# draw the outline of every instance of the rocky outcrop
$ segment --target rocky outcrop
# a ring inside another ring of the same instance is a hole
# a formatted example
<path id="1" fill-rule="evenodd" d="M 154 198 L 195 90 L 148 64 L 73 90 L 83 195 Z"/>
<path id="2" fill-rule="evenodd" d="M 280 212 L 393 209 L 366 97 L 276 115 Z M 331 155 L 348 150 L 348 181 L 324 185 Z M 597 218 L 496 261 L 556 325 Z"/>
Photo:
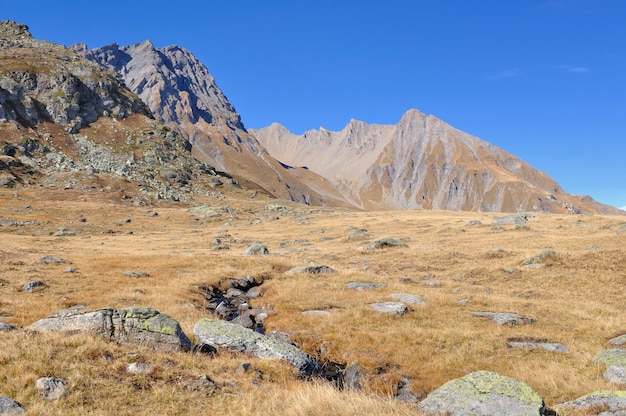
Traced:
<path id="1" fill-rule="evenodd" d="M 47 317 L 32 324 L 27 329 L 37 332 L 59 331 L 73 333 L 86 333 L 105 337 L 121 343 L 136 344 L 159 350 L 186 351 L 191 350 L 193 346 L 190 340 L 184 333 L 176 320 L 151 308 L 128 307 L 126 308 L 106 308 L 89 311 L 83 311 L 76 309 L 69 309 L 56 312 Z"/>
<path id="2" fill-rule="evenodd" d="M 626 391 L 621 391 L 599 390 L 586 395 L 569 402 L 564 403 L 559 407 L 568 408 L 574 408 L 586 410 L 592 412 L 598 409 L 605 410 L 600 414 L 603 416 L 623 416 L 626 412 Z"/>
<path id="3" fill-rule="evenodd" d="M 205 318 L 197 322 L 194 328 L 194 336 L 203 345 L 207 345 L 216 349 L 240 353 L 246 353 L 261 358 L 279 359 L 289 363 L 298 369 L 300 376 L 308 376 L 319 373 L 321 369 L 320 364 L 305 352 L 292 345 L 264 335 L 230 322 Z"/>
<path id="4" fill-rule="evenodd" d="M 541 211 L 563 213 L 591 212 L 616 215 L 622 214 L 617 209 L 599 204 L 588 197 L 580 197 L 568 194 L 553 180 L 516 157 L 486 142 L 454 128 L 432 115 L 428 116 L 416 110 L 409 110 L 396 125 L 382 125 L 353 120 L 341 131 L 335 132 L 324 129 L 307 131 L 302 135 L 294 135 L 281 125 L 277 124 L 251 132 L 273 157 L 290 166 L 304 166 L 329 180 L 351 204 L 366 209 L 426 209 L 497 212 Z"/>
<path id="5" fill-rule="evenodd" d="M 427 414 L 437 415 L 442 414 L 453 416 L 491 416 L 496 415 L 519 416 L 545 416 L 549 414 L 540 396 L 527 384 L 493 372 L 483 371 L 477 371 L 461 378 L 449 381 L 428 395 L 419 405 L 419 410 Z"/>
<path id="6" fill-rule="evenodd" d="M 33 39 L 25 26 L 3 20 L 0 24 L 0 122 L 15 121 L 23 125 L 32 127 L 42 122 L 51 121 L 66 126 L 74 133 L 100 117 L 108 117 L 122 119 L 136 113 L 151 116 L 149 109 L 139 98 L 128 90 L 114 72 L 106 70 L 90 61 L 80 58 L 78 54 L 60 45 Z"/>

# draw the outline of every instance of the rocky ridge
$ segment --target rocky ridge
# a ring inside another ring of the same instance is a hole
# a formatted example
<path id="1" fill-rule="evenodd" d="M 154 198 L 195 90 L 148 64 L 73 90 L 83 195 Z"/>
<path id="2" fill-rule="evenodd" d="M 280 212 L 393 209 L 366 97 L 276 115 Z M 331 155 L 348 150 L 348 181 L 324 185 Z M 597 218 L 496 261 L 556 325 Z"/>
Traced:
<path id="1" fill-rule="evenodd" d="M 567 194 L 555 181 L 516 157 L 486 142 L 454 128 L 432 115 L 428 116 L 416 110 L 410 110 L 394 125 L 368 124 L 354 119 L 341 131 L 335 132 L 324 129 L 308 131 L 301 135 L 293 134 L 280 124 L 275 123 L 268 127 L 250 131 L 273 157 L 288 165 L 304 166 L 329 180 L 351 204 L 363 209 L 425 209 L 491 212 L 512 212 L 531 211 L 578 214 L 584 213 L 623 214 L 620 210 L 597 203 L 590 198 Z"/>
<path id="2" fill-rule="evenodd" d="M 88 59 L 117 72 L 130 88 L 147 103 L 154 115 L 173 129 L 177 129 L 192 145 L 192 151 L 196 158 L 223 171 L 260 186 L 271 194 L 280 198 L 313 205 L 345 205 L 343 198 L 326 180 L 306 169 L 290 167 L 280 163 L 270 156 L 254 137 L 248 133 L 235 110 L 217 85 L 205 66 L 189 51 L 176 45 L 157 49 L 149 40 L 125 47 L 114 44 L 90 50 L 82 43 L 72 48 Z"/>

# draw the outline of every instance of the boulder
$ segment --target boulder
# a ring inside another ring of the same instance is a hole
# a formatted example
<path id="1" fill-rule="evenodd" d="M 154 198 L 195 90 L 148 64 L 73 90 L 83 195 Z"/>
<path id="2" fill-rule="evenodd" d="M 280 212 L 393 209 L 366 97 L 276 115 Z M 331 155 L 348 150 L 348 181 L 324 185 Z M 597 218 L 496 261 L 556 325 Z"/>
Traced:
<path id="1" fill-rule="evenodd" d="M 389 297 L 396 300 L 400 301 L 406 304 L 424 304 L 427 302 L 426 301 L 422 296 L 418 295 L 403 293 L 398 293 L 394 294 L 390 294 Z"/>
<path id="2" fill-rule="evenodd" d="M 532 218 L 535 216 L 534 213 L 518 213 L 494 218 L 492 222 L 495 224 L 500 224 L 521 225 L 525 225 L 528 219 L 528 218 Z"/>
<path id="3" fill-rule="evenodd" d="M 402 316 L 408 309 L 407 305 L 403 303 L 399 302 L 384 302 L 382 303 L 375 303 L 368 305 L 373 309 L 381 313 L 388 314 L 393 314 L 398 316 Z"/>
<path id="4" fill-rule="evenodd" d="M 616 233 L 621 234 L 626 233 L 626 224 L 622 224 L 624 225 L 620 225 L 616 230 Z"/>
<path id="5" fill-rule="evenodd" d="M 282 342 L 274 338 L 263 335 L 236 324 L 224 321 L 204 318 L 196 323 L 194 329 L 194 334 L 197 340 L 203 345 L 208 345 L 218 350 L 223 350 L 240 353 L 246 353 L 261 358 L 279 359 L 287 362 L 297 368 L 301 376 L 307 376 L 319 373 L 321 369 L 320 364 L 305 352 L 290 344 Z"/>
<path id="6" fill-rule="evenodd" d="M 569 402 L 563 403 L 558 407 L 570 407 L 592 411 L 599 408 L 605 411 L 600 415 L 605 416 L 623 416 L 626 412 L 626 391 L 621 391 L 599 390 L 586 395 Z"/>
<path id="7" fill-rule="evenodd" d="M 524 265 L 541 264 L 541 261 L 546 259 L 547 258 L 556 254 L 557 253 L 553 250 L 547 250 L 543 252 L 526 259 L 522 262 L 522 265 Z"/>
<path id="8" fill-rule="evenodd" d="M 12 331 L 16 329 L 15 326 L 2 322 L 0 322 L 0 332 L 8 332 Z"/>
<path id="9" fill-rule="evenodd" d="M 50 401 L 57 400 L 64 396 L 68 394 L 67 387 L 67 383 L 65 380 L 53 377 L 43 377 L 36 380 L 36 387 L 39 392 L 41 397 L 45 399 Z"/>
<path id="10" fill-rule="evenodd" d="M 380 239 L 373 242 L 368 245 L 368 249 L 372 250 L 373 249 L 380 249 L 388 247 L 408 247 L 407 244 L 398 241 L 392 238 L 382 238 L 384 239 Z"/>
<path id="11" fill-rule="evenodd" d="M 499 325 L 508 325 L 513 326 L 527 324 L 531 324 L 536 321 L 532 318 L 524 317 L 518 314 L 514 313 L 483 312 L 472 312 L 474 316 L 485 318 L 490 318 L 495 323 Z"/>
<path id="12" fill-rule="evenodd" d="M 0 415 L 19 414 L 24 413 L 24 410 L 19 403 L 16 402 L 12 399 L 8 397 L 4 396 L 0 396 Z"/>
<path id="13" fill-rule="evenodd" d="M 511 338 L 507 340 L 507 347 L 512 348 L 543 349 L 549 352 L 557 352 L 564 353 L 568 352 L 568 348 L 564 345 L 560 343 L 549 342 L 549 341 L 545 339 L 525 338 Z"/>
<path id="14" fill-rule="evenodd" d="M 32 324 L 27 328 L 33 331 L 40 332 L 61 331 L 73 333 L 88 333 L 109 338 L 118 342 L 142 345 L 159 350 L 185 351 L 193 349 L 192 343 L 184 333 L 176 320 L 151 308 L 135 307 L 125 308 L 106 308 L 89 311 L 82 311 L 75 309 L 69 309 L 56 312 L 47 317 Z"/>
<path id="15" fill-rule="evenodd" d="M 346 284 L 346 287 L 350 289 L 358 290 L 358 291 L 374 289 L 382 288 L 386 287 L 386 285 L 382 283 L 369 282 L 365 282 L 353 281 L 355 282 L 350 282 Z"/>
<path id="16" fill-rule="evenodd" d="M 618 336 L 609 340 L 608 342 L 612 345 L 616 347 L 621 347 L 626 345 L 626 334 L 624 334 L 619 336 Z"/>
<path id="17" fill-rule="evenodd" d="M 519 416 L 537 416 L 546 414 L 546 410 L 541 397 L 528 384 L 494 372 L 482 371 L 477 371 L 461 378 L 449 381 L 428 395 L 419 405 L 419 410 L 425 413 L 435 415 L 445 414 L 451 416 L 491 416 L 496 415 Z"/>
<path id="18" fill-rule="evenodd" d="M 608 350 L 599 351 L 592 361 L 601 363 L 606 366 L 606 370 L 603 375 L 606 380 L 613 383 L 626 384 L 626 349 L 617 348 Z"/>
<path id="19" fill-rule="evenodd" d="M 626 367 L 622 367 L 613 365 L 610 365 L 606 370 L 603 375 L 606 380 L 612 383 L 626 384 Z"/>
<path id="20" fill-rule="evenodd" d="M 270 254 L 269 251 L 266 246 L 260 243 L 260 242 L 256 242 L 254 243 L 244 250 L 243 255 L 266 255 Z"/>
<path id="21" fill-rule="evenodd" d="M 23 285 L 22 290 L 22 292 L 31 293 L 37 289 L 39 288 L 43 288 L 46 286 L 43 282 L 39 281 L 30 281 Z"/>
<path id="22" fill-rule="evenodd" d="M 321 266 L 311 265 L 309 266 L 302 266 L 291 269 L 284 273 L 284 275 L 291 275 L 299 273 L 314 274 L 332 274 L 337 272 L 329 266 Z"/>

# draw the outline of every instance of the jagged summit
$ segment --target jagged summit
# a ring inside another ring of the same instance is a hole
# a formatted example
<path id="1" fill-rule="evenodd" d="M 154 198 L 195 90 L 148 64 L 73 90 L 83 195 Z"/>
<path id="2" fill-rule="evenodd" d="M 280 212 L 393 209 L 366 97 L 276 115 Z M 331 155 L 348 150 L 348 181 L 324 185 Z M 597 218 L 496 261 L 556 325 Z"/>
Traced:
<path id="1" fill-rule="evenodd" d="M 28 39 L 32 39 L 32 36 L 27 25 L 14 22 L 15 21 L 4 20 L 6 21 L 0 21 L 0 38 L 13 38 L 22 39 L 26 38 Z"/>
<path id="2" fill-rule="evenodd" d="M 262 129 L 250 131 L 271 155 L 284 163 L 294 166 L 305 166 L 329 180 L 344 196 L 348 202 L 363 209 L 433 209 L 493 212 L 540 211 L 565 213 L 599 212 L 607 214 L 620 214 L 617 210 L 594 201 L 589 197 L 580 197 L 568 194 L 551 178 L 514 156 L 482 140 L 456 129 L 434 116 L 412 109 L 405 113 L 396 125 L 369 124 L 361 121 L 351 120 L 342 131 L 335 132 L 324 129 L 308 131 L 302 135 L 294 135 L 281 125 L 275 124 Z"/>

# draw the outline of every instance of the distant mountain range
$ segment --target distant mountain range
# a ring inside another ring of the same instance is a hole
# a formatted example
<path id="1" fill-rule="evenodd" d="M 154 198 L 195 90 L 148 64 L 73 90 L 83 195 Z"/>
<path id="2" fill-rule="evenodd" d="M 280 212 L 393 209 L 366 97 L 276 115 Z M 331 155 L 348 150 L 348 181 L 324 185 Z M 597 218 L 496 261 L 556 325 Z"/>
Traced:
<path id="1" fill-rule="evenodd" d="M 81 43 L 68 48 L 31 38 L 27 26 L 2 21 L 0 30 L 0 129 L 27 127 L 35 130 L 42 123 L 55 123 L 66 128 L 64 143 L 83 140 L 82 131 L 97 120 L 106 119 L 108 123 L 120 122 L 133 114 L 154 118 L 180 134 L 194 157 L 213 169 L 234 177 L 243 185 L 259 187 L 276 197 L 313 205 L 350 207 L 358 209 L 430 209 L 480 211 L 582 213 L 624 214 L 618 209 L 597 203 L 587 196 L 568 195 L 555 181 L 509 153 L 450 126 L 433 116 L 427 116 L 416 110 L 409 110 L 396 125 L 378 125 L 352 120 L 342 131 L 312 130 L 298 137 L 277 123 L 259 130 L 248 131 L 233 106 L 219 88 L 205 66 L 190 52 L 177 46 L 157 48 L 149 41 L 130 46 L 111 45 L 91 50 Z M 185 178 L 184 166 L 161 177 Z M 142 157 L 133 155 L 128 166 Z M 6 146 L 13 145 L 5 138 Z"/>

